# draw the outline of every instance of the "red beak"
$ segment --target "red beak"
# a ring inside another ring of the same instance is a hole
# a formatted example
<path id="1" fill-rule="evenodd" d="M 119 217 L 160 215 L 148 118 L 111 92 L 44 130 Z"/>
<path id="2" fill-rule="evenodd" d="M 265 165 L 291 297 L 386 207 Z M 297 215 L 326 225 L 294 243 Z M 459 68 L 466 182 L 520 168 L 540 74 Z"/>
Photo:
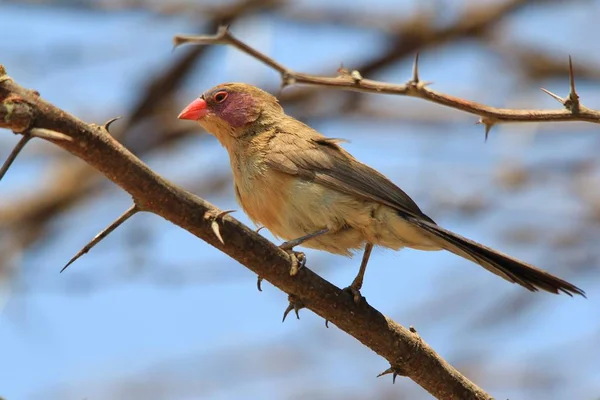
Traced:
<path id="1" fill-rule="evenodd" d="M 208 113 L 207 104 L 205 100 L 201 98 L 198 98 L 190 103 L 183 111 L 179 114 L 178 119 L 192 120 L 196 121 L 204 117 Z"/>

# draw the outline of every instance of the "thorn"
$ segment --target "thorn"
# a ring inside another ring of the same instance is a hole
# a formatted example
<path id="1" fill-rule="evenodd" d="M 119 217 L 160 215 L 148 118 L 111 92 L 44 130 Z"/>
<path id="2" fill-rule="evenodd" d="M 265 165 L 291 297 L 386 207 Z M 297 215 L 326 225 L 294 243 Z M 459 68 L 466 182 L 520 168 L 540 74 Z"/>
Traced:
<path id="1" fill-rule="evenodd" d="M 122 118 L 121 116 L 117 116 L 107 121 L 104 125 L 104 130 L 110 133 L 109 129 L 112 123 Z"/>
<path id="2" fill-rule="evenodd" d="M 569 69 L 570 87 L 570 91 L 568 100 L 564 104 L 566 108 L 568 108 L 571 112 L 576 113 L 579 111 L 579 97 L 577 93 L 576 94 L 575 83 L 573 66 L 571 57 L 569 54 Z"/>
<path id="3" fill-rule="evenodd" d="M 295 296 L 290 294 L 288 297 L 289 304 L 285 311 L 283 316 L 282 323 L 284 322 L 286 318 L 290 311 L 294 310 L 295 313 L 298 320 L 300 319 L 299 316 L 299 310 L 305 307 L 304 303 Z"/>
<path id="4" fill-rule="evenodd" d="M 412 82 L 413 84 L 417 84 L 420 82 L 418 66 L 419 60 L 419 52 L 417 52 L 415 58 L 415 60 L 413 66 L 413 75 Z"/>
<path id="5" fill-rule="evenodd" d="M 412 326 L 409 326 L 410 333 L 411 332 L 415 334 L 419 334 L 418 333 L 415 327 L 411 325 Z"/>
<path id="6" fill-rule="evenodd" d="M 487 142 L 491 128 L 495 125 L 495 122 L 493 122 L 489 119 L 482 117 L 475 123 L 484 125 L 485 129 L 485 140 L 483 141 Z"/>
<path id="7" fill-rule="evenodd" d="M 492 123 L 489 123 L 485 124 L 485 142 L 487 142 L 489 135 L 489 133 L 493 125 Z"/>
<path id="8" fill-rule="evenodd" d="M 340 67 L 337 69 L 338 77 L 341 77 L 349 75 L 349 73 L 348 69 L 345 68 L 343 63 L 340 63 Z"/>
<path id="9" fill-rule="evenodd" d="M 211 228 L 213 232 L 215 235 L 223 245 L 225 244 L 223 239 L 220 233 L 220 229 L 218 224 L 216 220 L 213 220 L 211 223 Z"/>
<path id="10" fill-rule="evenodd" d="M 211 223 L 211 228 L 213 232 L 215 235 L 223 245 L 225 244 L 220 232 L 220 228 L 218 224 L 218 219 L 223 217 L 226 215 L 236 211 L 237 210 L 227 210 L 221 212 L 214 217 Z"/>
<path id="11" fill-rule="evenodd" d="M 395 384 L 395 381 L 398 374 L 396 373 L 392 367 L 389 368 L 377 375 L 377 378 L 389 374 L 393 374 L 393 384 Z"/>
<path id="12" fill-rule="evenodd" d="M 399 376 L 405 376 L 407 375 L 403 373 L 397 368 L 390 366 L 390 368 L 389 368 L 377 375 L 377 378 L 389 374 L 393 374 L 393 384 L 395 384 L 396 377 Z"/>
<path id="13" fill-rule="evenodd" d="M 53 130 L 41 128 L 33 128 L 29 131 L 32 136 L 48 140 L 65 141 L 73 141 L 73 138 L 69 136 L 59 132 Z"/>
<path id="14" fill-rule="evenodd" d="M 254 231 L 257 233 L 259 233 L 263 228 L 264 230 L 265 226 L 261 226 L 259 227 Z"/>
<path id="15" fill-rule="evenodd" d="M 564 106 L 565 104 L 565 100 L 559 96 L 555 94 L 544 88 L 540 88 L 541 90 L 556 100 Z"/>
<path id="16" fill-rule="evenodd" d="M 60 273 L 61 273 L 74 262 L 89 251 L 102 240 L 111 233 L 118 227 L 127 220 L 138 212 L 141 211 L 135 203 L 129 209 L 114 221 L 106 228 L 99 233 L 87 244 L 72 258 L 69 261 L 61 270 Z"/>
<path id="17" fill-rule="evenodd" d="M 262 289 L 261 284 L 263 280 L 264 279 L 260 276 L 257 276 L 257 287 L 258 291 L 262 292 Z M 285 319 L 285 316 L 284 317 Z"/>
<path id="18" fill-rule="evenodd" d="M 236 211 L 237 210 L 226 210 L 221 212 L 214 218 L 217 219 L 221 218 L 223 217 Z"/>
<path id="19" fill-rule="evenodd" d="M 329 322 L 326 318 L 325 320 L 325 327 L 328 328 L 329 328 L 328 322 L 329 324 Z"/>
<path id="20" fill-rule="evenodd" d="M 32 137 L 28 132 L 25 132 L 19 141 L 13 149 L 4 163 L 0 169 L 0 182 L 16 158 L 27 143 Z"/>

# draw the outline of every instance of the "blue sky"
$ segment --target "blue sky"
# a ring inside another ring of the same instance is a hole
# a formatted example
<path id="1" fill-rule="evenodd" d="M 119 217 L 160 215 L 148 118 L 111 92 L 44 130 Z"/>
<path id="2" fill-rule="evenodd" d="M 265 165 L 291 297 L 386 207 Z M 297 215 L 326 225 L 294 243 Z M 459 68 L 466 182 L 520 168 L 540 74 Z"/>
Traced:
<path id="1" fill-rule="evenodd" d="M 4 306 L 0 316 L 0 395 L 12 399 L 128 399 L 126 388 L 146 390 L 148 399 L 308 398 L 311 387 L 322 386 L 330 393 L 350 392 L 362 399 L 374 390 L 426 397 L 416 385 L 404 379 L 392 387 L 388 379 L 373 379 L 376 374 L 387 368 L 386 362 L 332 326 L 326 331 L 322 320 L 304 309 L 300 319 L 280 323 L 287 297 L 269 284 L 259 293 L 252 273 L 188 233 L 152 215 L 138 215 L 61 275 L 59 269 L 84 243 L 129 206 L 128 196 L 108 182 L 104 191 L 50 224 L 49 239 L 10 259 L 15 275 L 3 284 Z M 375 250 L 363 290 L 368 302 L 403 325 L 415 325 L 425 340 L 452 363 L 482 357 L 483 367 L 465 373 L 498 397 L 538 398 L 537 394 L 519 386 L 524 373 L 505 379 L 514 385 L 492 384 L 517 366 L 533 371 L 545 362 L 557 364 L 555 372 L 572 382 L 567 393 L 588 399 L 600 389 L 600 366 L 598 362 L 600 288 L 594 274 L 562 270 L 558 261 L 570 255 L 553 247 L 552 235 L 579 229 L 576 221 L 587 219 L 582 202 L 570 193 L 570 176 L 560 171 L 516 193 L 498 188 L 497 171 L 508 162 L 533 168 L 570 162 L 598 150 L 597 133 L 587 127 L 563 125 L 546 133 L 541 126 L 499 126 L 486 144 L 475 117 L 444 111 L 452 124 L 385 123 L 375 126 L 368 120 L 321 119 L 312 124 L 328 136 L 350 139 L 345 148 L 401 185 L 437 222 L 450 229 L 565 276 L 586 290 L 589 299 L 522 293 L 543 298 L 491 330 L 476 324 L 482 314 L 494 321 L 520 289 L 449 253 Z M 0 4 L 0 36 L 0 61 L 19 84 L 39 90 L 44 98 L 90 122 L 100 123 L 129 109 L 140 85 L 187 50 L 170 48 L 173 34 L 194 32 L 197 24 L 192 17 L 160 17 L 141 11 L 105 12 Z M 348 65 L 386 47 L 375 31 L 323 26 L 310 28 L 262 14 L 233 26 L 233 32 L 297 71 L 334 72 L 341 61 Z M 491 51 L 468 41 L 421 55 L 423 79 L 435 81 L 435 89 L 500 106 L 556 107 L 534 87 L 517 89 L 514 71 L 498 62 Z M 590 10 L 598 11 L 597 1 L 582 7 L 549 7 L 548 11 L 525 10 L 503 25 L 503 39 L 547 46 L 558 56 L 599 62 L 591 31 L 598 32 Z M 145 155 L 143 160 L 165 177 L 189 189 L 229 167 L 226 153 L 214 139 L 190 138 L 163 152 Z M 278 75 L 232 49 L 218 48 L 198 67 L 178 99 L 182 106 L 203 90 L 223 81 L 244 81 L 276 88 Z M 0 208 L 30 193 L 59 173 L 52 168 L 66 156 L 38 141 L 29 146 L 0 185 Z M 360 261 L 308 250 L 309 266 L 342 288 L 352 280 Z M 462 199 L 481 196 L 493 206 L 473 218 L 440 206 L 439 196 Z M 369 96 L 374 106 L 438 113 L 439 108 L 413 99 Z M 543 233 L 532 245 L 505 241 L 511 229 L 525 225 Z M 230 187 L 218 193 L 196 193 L 224 209 L 238 209 Z M 386 69 L 378 78 L 401 83 L 411 75 L 409 62 Z M 579 85 L 586 106 L 600 108 L 597 85 Z M 4 158 L 18 137 L 0 132 L 0 158 Z M 565 94 L 566 82 L 547 82 L 549 89 Z M 408 16 L 415 6 L 403 1 L 398 17 Z M 444 316 L 434 301 L 449 298 Z M 135 236 L 145 234 L 145 245 L 134 247 Z M 566 388 L 555 388 L 555 399 L 564 398 Z M 249 225 L 241 210 L 233 215 Z M 380 2 L 384 12 L 390 2 Z"/>

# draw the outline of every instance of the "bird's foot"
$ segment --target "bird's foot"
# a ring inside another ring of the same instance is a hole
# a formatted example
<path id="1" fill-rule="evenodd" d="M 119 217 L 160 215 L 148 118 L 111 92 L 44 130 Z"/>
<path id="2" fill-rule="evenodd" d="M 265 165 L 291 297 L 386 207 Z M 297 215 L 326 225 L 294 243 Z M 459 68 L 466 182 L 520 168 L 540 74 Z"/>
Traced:
<path id="1" fill-rule="evenodd" d="M 299 317 L 299 310 L 305 307 L 304 303 L 299 299 L 295 296 L 290 294 L 288 298 L 289 303 L 288 306 L 284 312 L 282 322 L 284 322 L 287 316 L 292 310 L 295 312 L 297 319 L 301 319 Z"/>
<path id="2" fill-rule="evenodd" d="M 291 276 L 295 276 L 306 264 L 306 257 L 304 253 L 295 251 L 289 246 L 289 242 L 285 242 L 278 247 L 287 252 L 290 256 L 292 263 L 292 265 L 289 272 Z"/>
<path id="3" fill-rule="evenodd" d="M 360 286 L 352 284 L 351 285 L 343 289 L 343 291 L 349 293 L 353 298 L 354 302 L 358 305 L 365 301 L 365 299 L 361 294 L 360 290 Z"/>

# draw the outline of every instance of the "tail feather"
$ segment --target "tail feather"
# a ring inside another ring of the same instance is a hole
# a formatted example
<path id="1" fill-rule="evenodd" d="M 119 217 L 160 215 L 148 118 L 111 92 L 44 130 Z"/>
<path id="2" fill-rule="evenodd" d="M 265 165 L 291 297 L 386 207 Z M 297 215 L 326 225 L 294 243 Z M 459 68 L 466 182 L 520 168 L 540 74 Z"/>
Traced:
<path id="1" fill-rule="evenodd" d="M 557 294 L 563 292 L 570 296 L 576 294 L 586 297 L 584 291 L 574 285 L 551 274 L 500 252 L 454 233 L 428 221 L 417 219 L 412 219 L 413 223 L 439 240 L 440 247 L 462 257 L 477 263 L 491 272 L 509 281 L 520 285 L 531 291 L 543 290 Z"/>

